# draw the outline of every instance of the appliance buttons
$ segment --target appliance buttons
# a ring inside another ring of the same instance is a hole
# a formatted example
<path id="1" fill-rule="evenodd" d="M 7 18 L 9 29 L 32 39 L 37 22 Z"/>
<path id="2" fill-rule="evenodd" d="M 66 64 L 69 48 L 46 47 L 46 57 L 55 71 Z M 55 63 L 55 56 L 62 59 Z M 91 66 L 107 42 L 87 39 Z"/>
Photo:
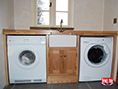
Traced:
<path id="1" fill-rule="evenodd" d="M 23 42 L 29 42 L 29 39 L 24 39 Z"/>

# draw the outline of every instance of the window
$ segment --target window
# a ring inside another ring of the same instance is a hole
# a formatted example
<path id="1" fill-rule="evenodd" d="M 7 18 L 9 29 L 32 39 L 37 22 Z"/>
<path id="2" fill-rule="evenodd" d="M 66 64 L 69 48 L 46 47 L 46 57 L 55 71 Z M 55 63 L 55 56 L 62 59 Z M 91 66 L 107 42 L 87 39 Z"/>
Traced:
<path id="1" fill-rule="evenodd" d="M 72 5 L 72 0 L 34 0 L 34 8 L 35 6 L 34 11 L 34 25 L 37 26 L 46 26 L 55 27 L 59 25 L 60 25 L 61 18 L 62 20 L 63 18 L 63 26 L 67 27 L 71 27 L 72 25 L 72 12 L 71 7 L 72 9 L 71 5 L 72 7 L 71 3 Z"/>

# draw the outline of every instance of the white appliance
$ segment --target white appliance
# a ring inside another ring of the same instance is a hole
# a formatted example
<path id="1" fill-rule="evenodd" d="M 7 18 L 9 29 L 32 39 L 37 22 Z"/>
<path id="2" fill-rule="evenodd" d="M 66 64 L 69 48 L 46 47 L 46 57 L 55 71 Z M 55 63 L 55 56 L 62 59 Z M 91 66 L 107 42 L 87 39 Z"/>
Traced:
<path id="1" fill-rule="evenodd" d="M 79 80 L 80 82 L 89 81 L 100 81 L 102 77 L 111 77 L 112 62 L 113 54 L 113 37 L 111 36 L 107 37 L 80 37 L 80 59 L 79 74 Z"/>
<path id="2" fill-rule="evenodd" d="M 46 82 L 46 36 L 14 36 L 11 35 L 7 36 L 7 40 L 8 54 L 8 59 L 9 75 L 9 79 L 11 84 L 14 83 L 39 83 Z"/>

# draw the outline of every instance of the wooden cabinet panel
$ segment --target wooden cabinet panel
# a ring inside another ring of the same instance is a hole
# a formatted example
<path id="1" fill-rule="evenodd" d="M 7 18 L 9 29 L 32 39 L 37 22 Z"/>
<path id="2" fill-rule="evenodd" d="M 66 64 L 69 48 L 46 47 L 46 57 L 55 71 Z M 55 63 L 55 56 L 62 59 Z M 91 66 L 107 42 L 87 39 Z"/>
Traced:
<path id="1" fill-rule="evenodd" d="M 62 58 L 60 57 L 61 53 L 61 51 L 57 50 L 51 50 L 49 56 L 50 54 L 49 61 L 49 74 L 59 74 L 61 71 L 61 66 L 60 66 Z"/>
<path id="2" fill-rule="evenodd" d="M 50 53 L 49 56 L 49 75 L 76 75 L 76 61 L 77 59 L 76 54 L 77 56 L 76 50 L 50 50 L 49 53 Z"/>
<path id="3" fill-rule="evenodd" d="M 64 70 L 63 68 L 64 73 L 69 74 L 76 75 L 76 53 L 77 55 L 76 51 L 63 51 L 64 53 L 63 52 L 64 56 L 63 54 L 64 58 L 63 56 L 64 66 L 63 64 L 64 68 L 63 66 Z"/>

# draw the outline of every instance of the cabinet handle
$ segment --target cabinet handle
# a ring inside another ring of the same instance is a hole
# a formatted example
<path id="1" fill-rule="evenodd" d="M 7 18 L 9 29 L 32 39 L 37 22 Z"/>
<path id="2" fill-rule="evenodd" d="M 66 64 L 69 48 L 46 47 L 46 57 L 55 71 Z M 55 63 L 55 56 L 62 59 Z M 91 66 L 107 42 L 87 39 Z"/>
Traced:
<path id="1" fill-rule="evenodd" d="M 66 55 L 63 56 L 66 57 Z"/>
<path id="2" fill-rule="evenodd" d="M 63 55 L 59 56 L 62 57 L 62 56 Z"/>

